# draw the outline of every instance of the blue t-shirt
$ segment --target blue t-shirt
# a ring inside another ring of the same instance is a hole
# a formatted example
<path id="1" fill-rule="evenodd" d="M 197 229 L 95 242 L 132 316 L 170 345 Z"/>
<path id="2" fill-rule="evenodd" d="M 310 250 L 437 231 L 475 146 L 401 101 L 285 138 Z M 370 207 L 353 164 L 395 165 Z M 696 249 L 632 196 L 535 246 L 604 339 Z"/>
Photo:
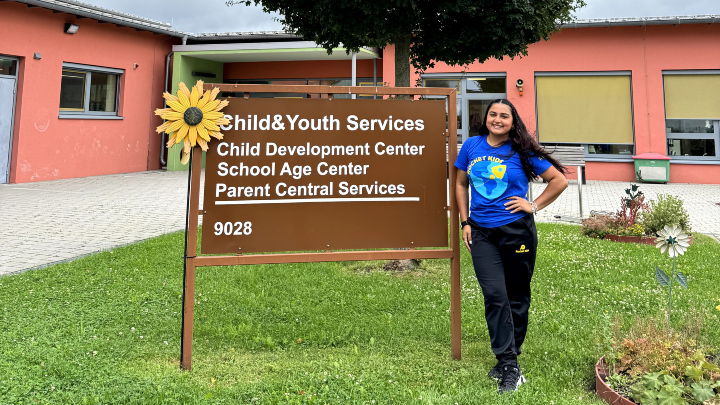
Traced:
<path id="1" fill-rule="evenodd" d="M 528 179 L 523 169 L 519 154 L 514 152 L 509 141 L 497 147 L 493 147 L 488 144 L 485 136 L 476 136 L 468 139 L 462 146 L 454 166 L 467 172 L 471 191 L 470 218 L 482 227 L 493 228 L 508 224 L 524 216 L 525 212 L 512 213 L 503 205 L 509 201 L 508 197 L 517 196 L 527 199 Z M 533 174 L 540 175 L 553 165 L 541 157 L 532 156 Z"/>

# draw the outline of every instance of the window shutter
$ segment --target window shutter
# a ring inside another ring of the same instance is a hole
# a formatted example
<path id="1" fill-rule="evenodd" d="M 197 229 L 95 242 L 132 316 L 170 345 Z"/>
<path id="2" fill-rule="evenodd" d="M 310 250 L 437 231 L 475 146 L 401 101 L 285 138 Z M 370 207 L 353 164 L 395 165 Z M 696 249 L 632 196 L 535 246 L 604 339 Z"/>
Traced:
<path id="1" fill-rule="evenodd" d="M 566 76 L 536 76 L 536 99 L 539 141 L 545 143 L 617 144 L 633 144 L 633 132 L 631 82 L 629 75 L 570 75 Z"/>

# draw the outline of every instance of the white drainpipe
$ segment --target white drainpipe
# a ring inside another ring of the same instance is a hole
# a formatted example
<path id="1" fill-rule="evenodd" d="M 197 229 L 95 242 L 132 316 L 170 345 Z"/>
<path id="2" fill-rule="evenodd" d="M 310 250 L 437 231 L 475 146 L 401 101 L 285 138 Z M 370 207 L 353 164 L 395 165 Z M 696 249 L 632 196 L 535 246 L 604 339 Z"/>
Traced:
<path id="1" fill-rule="evenodd" d="M 358 55 L 354 52 L 352 52 L 352 72 L 351 85 L 353 86 L 357 86 L 357 79 L 356 70 L 357 72 L 356 66 L 357 62 L 356 55 Z M 356 94 L 352 94 L 351 98 L 354 99 L 356 98 Z"/>

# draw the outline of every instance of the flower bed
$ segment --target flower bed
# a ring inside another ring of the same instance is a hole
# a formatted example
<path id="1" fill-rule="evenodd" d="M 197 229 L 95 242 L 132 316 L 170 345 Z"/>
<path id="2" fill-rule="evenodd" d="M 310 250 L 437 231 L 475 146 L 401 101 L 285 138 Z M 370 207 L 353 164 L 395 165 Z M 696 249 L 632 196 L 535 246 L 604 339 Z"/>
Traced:
<path id="1" fill-rule="evenodd" d="M 673 283 L 688 290 L 688 278 L 677 267 L 676 259 L 685 253 L 689 246 L 690 238 L 679 225 L 665 225 L 653 242 L 662 253 L 668 253 L 673 260 L 672 269 L 669 275 L 656 264 L 655 277 L 659 285 L 668 288 L 668 306 L 664 321 L 650 318 L 634 318 L 631 330 L 620 333 L 622 319 L 617 319 L 611 323 L 606 311 L 605 324 L 598 342 L 603 354 L 596 366 L 596 390 L 601 398 L 612 404 L 632 404 L 631 399 L 642 405 L 700 405 L 720 403 L 720 369 L 717 348 L 699 343 L 700 329 L 702 324 L 700 316 L 679 328 L 671 323 Z M 636 238 L 638 243 L 644 243 L 643 238 Z"/>
<path id="2" fill-rule="evenodd" d="M 655 246 L 656 244 L 656 237 L 637 236 L 621 235 L 607 234 L 603 239 L 612 241 L 617 242 L 630 243 L 645 244 Z M 689 235 L 690 239 L 688 243 L 692 244 L 693 240 L 692 235 Z"/>
<path id="3" fill-rule="evenodd" d="M 676 336 L 671 338 L 664 334 L 665 330 L 659 334 L 645 338 L 624 339 L 615 352 L 610 354 L 614 358 L 611 372 L 603 357 L 595 364 L 596 390 L 599 397 L 608 403 L 629 405 L 634 404 L 703 405 L 720 403 L 720 369 L 717 364 L 717 356 L 707 356 L 694 340 Z"/>
<path id="4" fill-rule="evenodd" d="M 617 405 L 634 405 L 635 403 L 622 396 L 613 390 L 605 381 L 608 375 L 608 373 L 603 357 L 595 364 L 596 388 L 596 392 L 600 398 L 610 404 Z"/>
<path id="5" fill-rule="evenodd" d="M 621 198 L 620 208 L 615 212 L 592 212 L 590 217 L 582 220 L 582 231 L 584 235 L 595 238 L 604 239 L 620 242 L 655 245 L 660 231 L 666 226 L 678 226 L 685 234 L 689 234 L 690 228 L 688 221 L 688 215 L 683 206 L 683 202 L 680 198 L 670 195 L 658 195 L 657 200 L 645 201 L 645 197 L 637 185 L 631 185 L 631 188 L 625 190 L 626 196 Z"/>

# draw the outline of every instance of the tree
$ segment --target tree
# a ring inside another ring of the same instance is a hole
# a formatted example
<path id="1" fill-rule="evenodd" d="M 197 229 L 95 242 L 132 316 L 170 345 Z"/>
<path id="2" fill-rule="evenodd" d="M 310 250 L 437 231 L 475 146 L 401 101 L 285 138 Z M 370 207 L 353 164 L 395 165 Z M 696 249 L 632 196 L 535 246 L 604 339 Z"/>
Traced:
<path id="1" fill-rule="evenodd" d="M 265 12 L 278 12 L 283 16 L 280 21 L 288 31 L 315 42 L 330 52 L 341 45 L 349 51 L 358 51 L 360 47 L 384 47 L 388 44 L 395 44 L 395 86 L 410 87 L 410 69 L 408 59 L 419 72 L 434 66 L 434 61 L 441 61 L 451 65 L 464 65 L 477 61 L 482 62 L 492 57 L 501 59 L 505 56 L 527 55 L 527 45 L 548 38 L 561 24 L 571 20 L 572 12 L 585 5 L 583 0 L 229 0 L 226 5 L 260 3 Z"/>

